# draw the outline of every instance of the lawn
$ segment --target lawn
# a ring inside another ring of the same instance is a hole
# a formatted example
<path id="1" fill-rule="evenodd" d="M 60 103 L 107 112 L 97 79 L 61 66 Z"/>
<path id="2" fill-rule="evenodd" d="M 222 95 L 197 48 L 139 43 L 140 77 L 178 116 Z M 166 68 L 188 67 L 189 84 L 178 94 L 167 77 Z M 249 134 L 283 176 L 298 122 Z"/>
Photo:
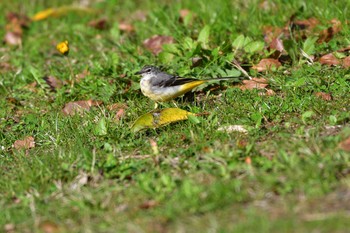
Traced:
<path id="1" fill-rule="evenodd" d="M 231 1 L 227 0 L 209 1 L 141 1 L 96 0 L 80 1 L 22 1 L 15 0 L 1 2 L 0 37 L 3 41 L 0 54 L 0 232 L 42 232 L 46 233 L 69 232 L 348 232 L 350 228 L 350 30 L 349 24 L 350 12 L 348 1 L 283 1 Z M 134 74 L 146 65 L 155 65 L 172 74 L 199 79 L 231 76 L 233 80 L 205 84 L 171 102 L 160 103 L 157 111 L 176 107 L 191 113 L 188 119 L 148 128 L 143 125 L 138 132 L 131 127 L 139 117 L 153 110 L 155 102 L 143 95 L 140 89 L 140 76 Z M 57 50 L 57 44 L 67 46 L 67 53 Z"/>

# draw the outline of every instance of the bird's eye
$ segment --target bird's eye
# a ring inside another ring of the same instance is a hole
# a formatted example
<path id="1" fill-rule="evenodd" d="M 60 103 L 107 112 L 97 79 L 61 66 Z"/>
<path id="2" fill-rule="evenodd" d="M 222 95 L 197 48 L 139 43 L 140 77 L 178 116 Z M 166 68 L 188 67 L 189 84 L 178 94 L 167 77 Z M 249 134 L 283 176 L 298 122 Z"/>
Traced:
<path id="1" fill-rule="evenodd" d="M 151 72 L 151 68 L 148 68 L 144 71 L 147 73 Z"/>

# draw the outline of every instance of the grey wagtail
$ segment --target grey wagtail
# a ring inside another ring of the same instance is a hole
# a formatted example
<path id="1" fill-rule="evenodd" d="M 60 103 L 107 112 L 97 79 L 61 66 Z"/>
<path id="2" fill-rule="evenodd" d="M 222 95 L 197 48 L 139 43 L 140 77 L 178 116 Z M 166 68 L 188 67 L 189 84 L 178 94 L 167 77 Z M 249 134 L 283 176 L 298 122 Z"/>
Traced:
<path id="1" fill-rule="evenodd" d="M 211 79 L 199 80 L 191 78 L 182 78 L 178 76 L 172 75 L 162 71 L 158 68 L 154 66 L 146 65 L 138 72 L 135 74 L 141 75 L 140 86 L 141 90 L 144 95 L 157 102 L 165 102 L 173 99 L 190 91 L 196 87 L 202 84 L 211 81 L 215 81 L 228 80 L 234 77 L 215 78 Z"/>

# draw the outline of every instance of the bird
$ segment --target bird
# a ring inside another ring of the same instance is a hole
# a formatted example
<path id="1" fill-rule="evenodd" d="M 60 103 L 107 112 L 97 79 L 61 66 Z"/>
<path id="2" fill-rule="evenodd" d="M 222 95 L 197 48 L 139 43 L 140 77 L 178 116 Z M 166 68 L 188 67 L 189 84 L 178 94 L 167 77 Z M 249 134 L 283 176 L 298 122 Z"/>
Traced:
<path id="1" fill-rule="evenodd" d="M 159 69 L 158 67 L 150 65 L 146 65 L 139 71 L 135 73 L 142 76 L 140 83 L 141 92 L 146 96 L 152 100 L 156 102 L 156 108 L 157 106 L 157 102 L 166 102 L 171 100 L 188 92 L 202 84 L 212 81 L 217 81 L 228 80 L 233 77 L 216 78 L 200 80 L 192 78 L 185 78 L 170 74 Z"/>

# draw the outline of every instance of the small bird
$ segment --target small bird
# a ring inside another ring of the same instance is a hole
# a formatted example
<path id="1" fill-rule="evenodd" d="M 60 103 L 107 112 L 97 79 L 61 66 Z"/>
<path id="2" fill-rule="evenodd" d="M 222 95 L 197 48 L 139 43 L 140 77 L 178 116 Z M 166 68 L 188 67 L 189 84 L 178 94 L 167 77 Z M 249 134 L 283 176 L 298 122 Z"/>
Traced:
<path id="1" fill-rule="evenodd" d="M 158 68 L 154 66 L 146 65 L 138 72 L 135 74 L 141 75 L 140 86 L 141 90 L 144 95 L 157 102 L 165 102 L 173 99 L 186 93 L 190 91 L 196 87 L 204 83 L 211 81 L 215 81 L 228 80 L 233 77 L 218 78 L 202 80 L 199 80 L 191 78 L 182 78 L 178 76 L 172 75 L 162 71 Z"/>

